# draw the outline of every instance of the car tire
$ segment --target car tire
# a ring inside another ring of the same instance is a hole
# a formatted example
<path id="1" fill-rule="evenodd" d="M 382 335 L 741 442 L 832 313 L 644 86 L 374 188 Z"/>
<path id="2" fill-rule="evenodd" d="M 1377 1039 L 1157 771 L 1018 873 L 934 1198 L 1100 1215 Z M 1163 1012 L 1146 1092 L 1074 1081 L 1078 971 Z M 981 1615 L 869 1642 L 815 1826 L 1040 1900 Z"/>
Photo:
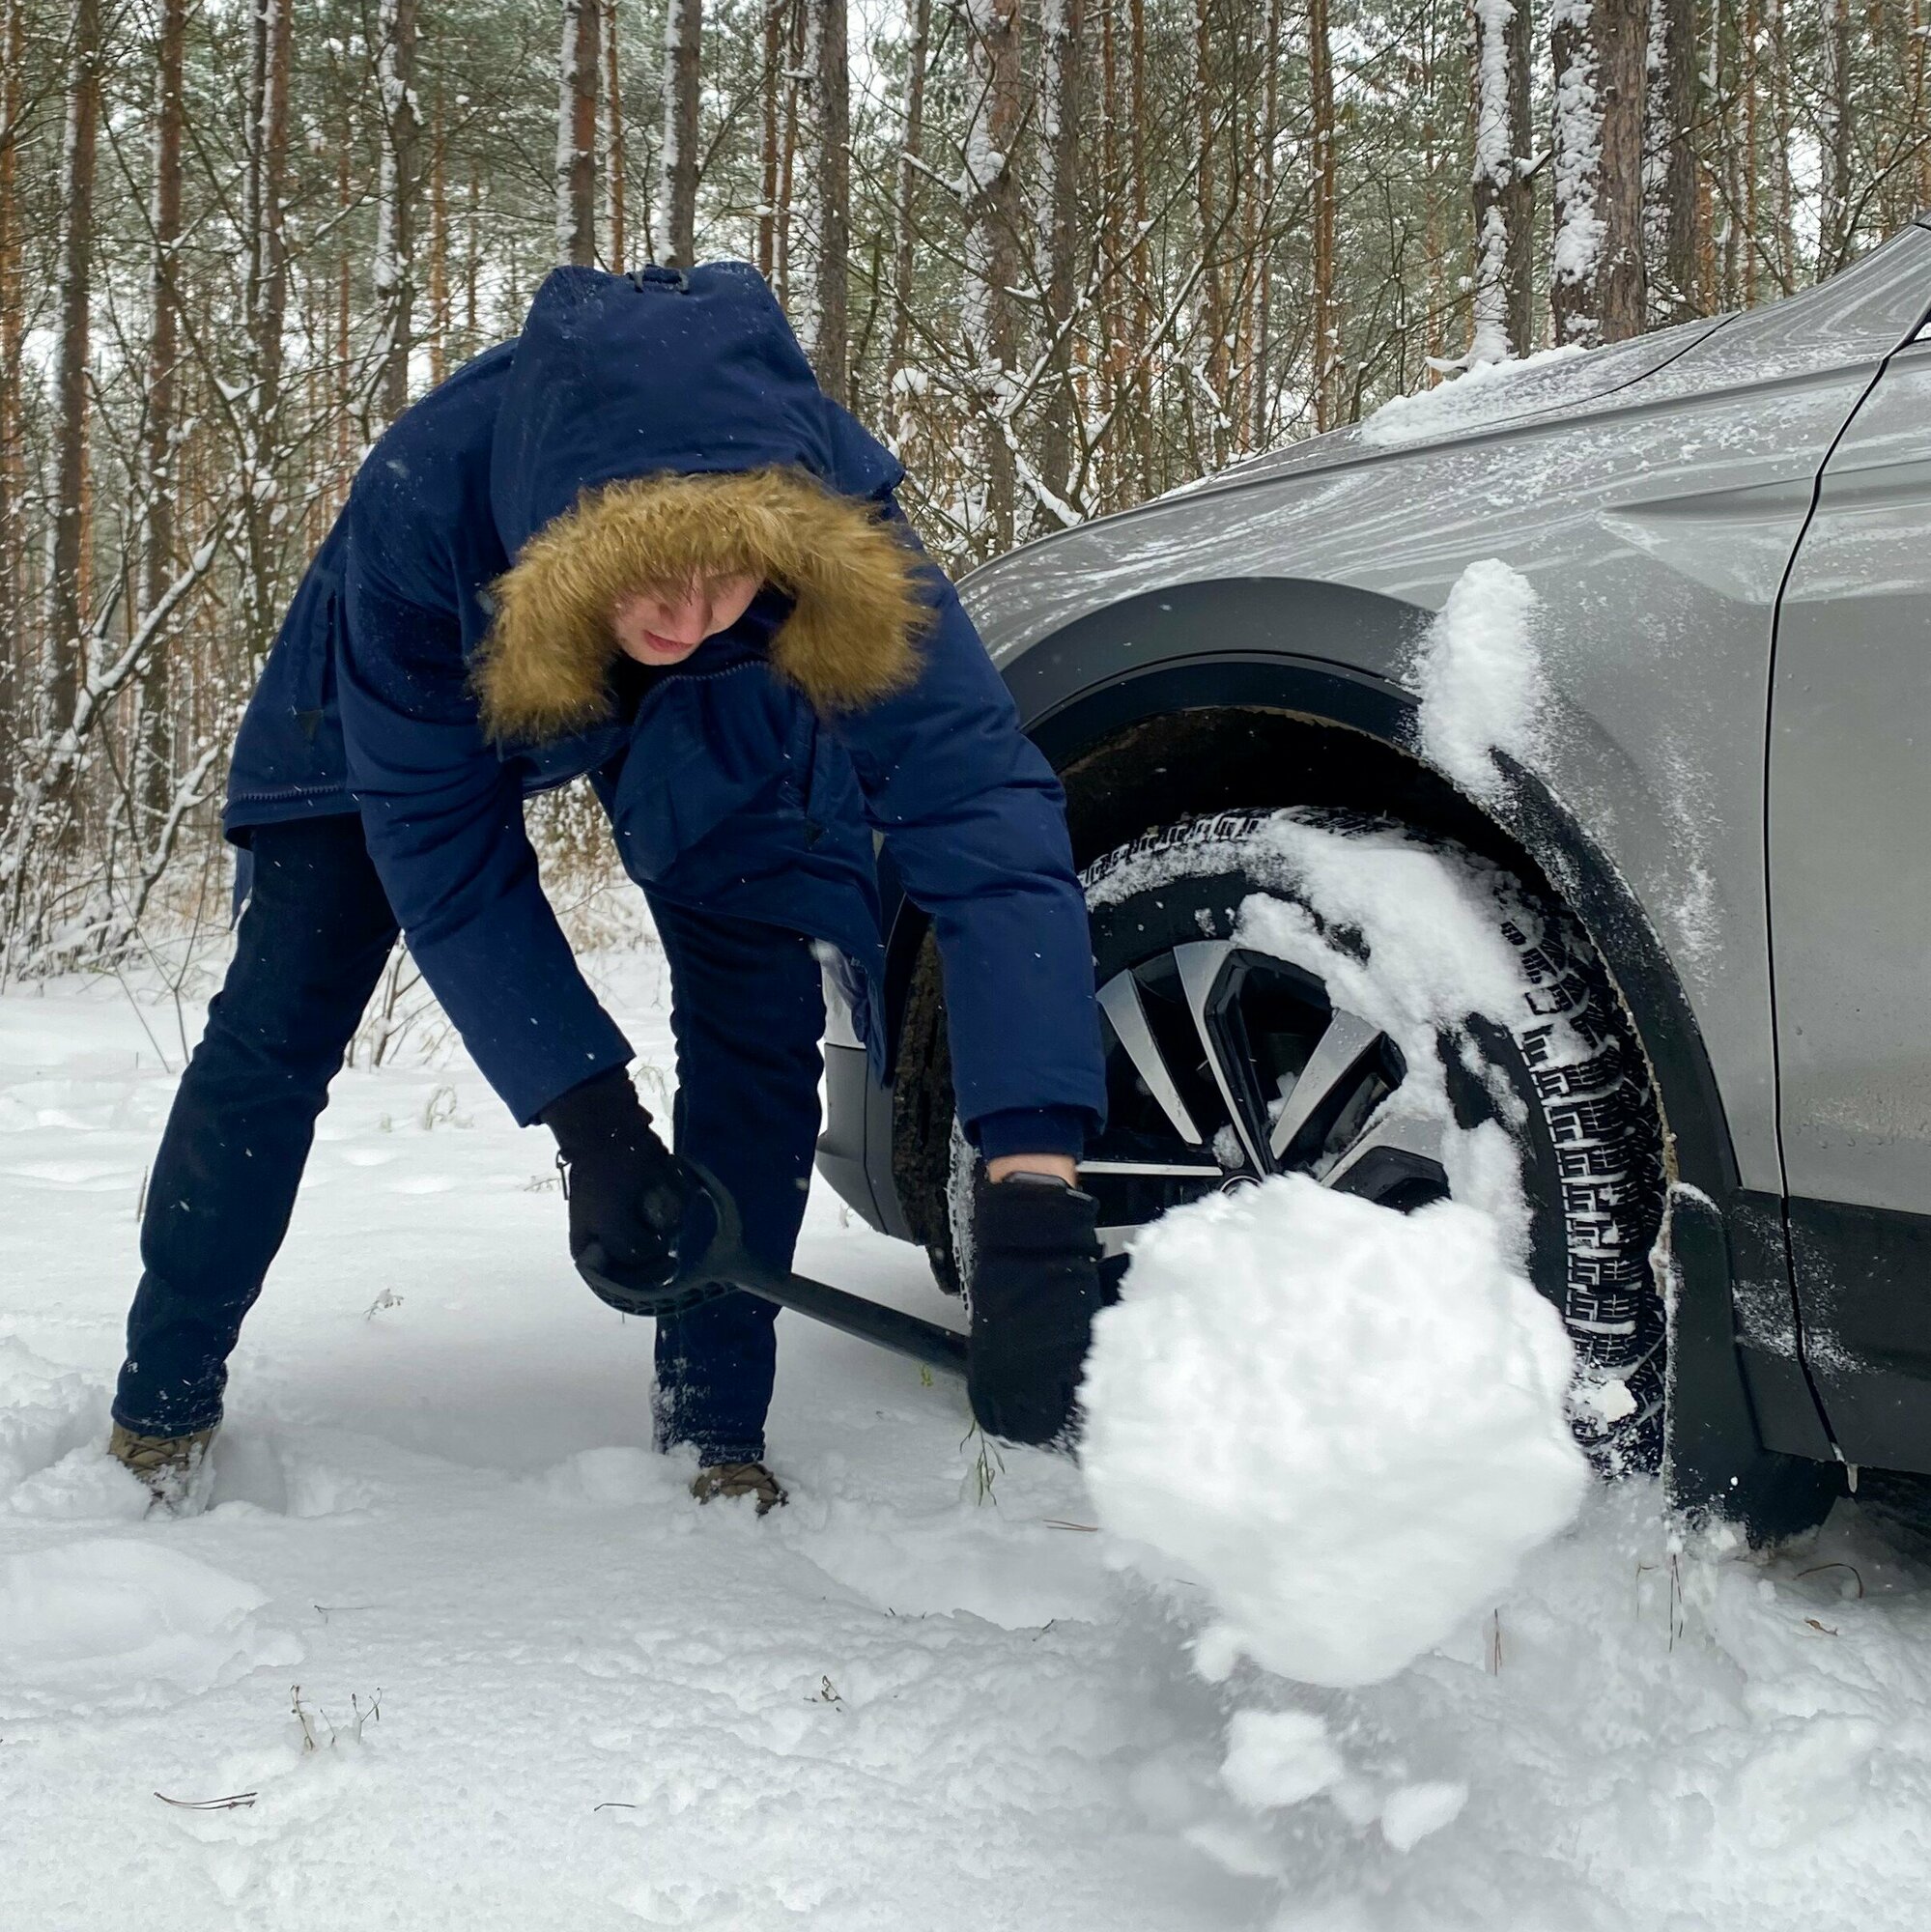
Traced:
<path id="1" fill-rule="evenodd" d="M 1529 1278 L 1562 1315 L 1579 1363 L 1572 1423 L 1590 1459 L 1608 1475 L 1657 1468 L 1663 1441 L 1665 1310 L 1652 1269 L 1665 1196 L 1661 1129 L 1636 1033 L 1595 949 L 1570 913 L 1548 894 L 1450 840 L 1362 811 L 1302 808 L 1215 813 L 1150 833 L 1103 856 L 1084 870 L 1106 1037 L 1110 1119 L 1082 1170 L 1112 1248 L 1165 1208 L 1212 1190 L 1251 1184 L 1257 1173 L 1298 1171 L 1405 1211 L 1453 1192 L 1443 1161 L 1451 1146 L 1443 1100 L 1460 1131 L 1497 1122 L 1519 1155 Z M 1329 838 L 1423 847 L 1460 874 L 1513 958 L 1515 994 L 1435 1030 L 1440 1080 L 1415 1079 L 1394 1039 L 1336 1006 L 1306 965 L 1233 944 L 1240 905 L 1257 892 L 1297 906 L 1312 929 L 1354 958 L 1372 985 L 1377 968 L 1372 949 L 1305 880 L 1257 861 L 1257 838 L 1281 822 Z M 930 1257 L 942 1286 L 971 1272 L 974 1153 L 954 1128 L 949 1192 L 951 1227 Z M 1434 1096 L 1434 1116 L 1417 1113 L 1424 1085 Z M 1279 1153 L 1264 1137 L 1288 1134 Z"/>

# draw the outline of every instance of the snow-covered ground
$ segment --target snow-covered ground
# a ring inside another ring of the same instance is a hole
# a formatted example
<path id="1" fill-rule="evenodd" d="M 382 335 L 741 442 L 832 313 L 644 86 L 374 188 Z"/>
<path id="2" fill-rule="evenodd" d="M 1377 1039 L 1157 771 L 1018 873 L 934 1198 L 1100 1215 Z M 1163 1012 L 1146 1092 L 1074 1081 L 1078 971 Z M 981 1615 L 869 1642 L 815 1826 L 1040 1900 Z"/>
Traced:
<path id="1" fill-rule="evenodd" d="M 1931 1862 L 1931 1583 L 1846 1511 L 1814 1548 L 1774 1560 L 1675 1545 L 1648 1490 L 1603 1496 L 1458 1635 L 1384 1683 L 1316 1691 L 1241 1663 L 1209 1685 L 1192 1660 L 1210 1614 L 1111 1567 L 1076 1469 L 1022 1451 L 986 1474 L 957 1388 L 786 1317 L 771 1451 L 794 1500 L 774 1519 L 689 1501 L 683 1469 L 648 1453 L 647 1329 L 604 1310 L 569 1273 L 546 1136 L 519 1133 L 465 1061 L 343 1074 L 286 1247 L 239 1354 L 212 1511 L 189 1521 L 144 1521 L 139 1494 L 97 1455 L 135 1258 L 137 1200 L 183 1051 L 173 1001 L 105 980 L 0 997 L 0 1924 L 36 1932 L 133 1922 L 147 1932 L 280 1928 L 899 1928 L 1080 1932 L 1268 1927 L 1280 1932 L 1604 1932 L 1917 1925 Z M 937 1313 L 921 1258 L 862 1229 L 819 1192 L 800 1262 L 810 1272 Z M 649 950 L 604 967 L 610 999 L 650 1063 L 668 1067 L 665 991 Z"/>

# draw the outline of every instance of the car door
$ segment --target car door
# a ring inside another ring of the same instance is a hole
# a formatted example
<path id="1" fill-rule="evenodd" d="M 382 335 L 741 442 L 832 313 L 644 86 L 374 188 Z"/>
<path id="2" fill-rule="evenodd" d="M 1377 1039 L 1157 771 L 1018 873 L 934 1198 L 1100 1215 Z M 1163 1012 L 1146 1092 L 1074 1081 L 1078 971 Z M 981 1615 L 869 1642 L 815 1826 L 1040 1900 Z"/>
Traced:
<path id="1" fill-rule="evenodd" d="M 1931 1471 L 1931 330 L 1922 329 L 1888 358 L 1831 454 L 1778 611 L 1768 761 L 1768 836 L 1780 1136 L 1804 1356 L 1841 1452 L 1850 1462 Z"/>

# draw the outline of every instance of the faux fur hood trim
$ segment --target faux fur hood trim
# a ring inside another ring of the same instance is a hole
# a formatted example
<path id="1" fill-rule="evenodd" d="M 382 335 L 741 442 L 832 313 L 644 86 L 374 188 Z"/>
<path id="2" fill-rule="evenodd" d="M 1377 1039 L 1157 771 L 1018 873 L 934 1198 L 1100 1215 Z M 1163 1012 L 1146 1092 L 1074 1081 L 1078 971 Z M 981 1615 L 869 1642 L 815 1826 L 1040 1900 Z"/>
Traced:
<path id="1" fill-rule="evenodd" d="M 492 739 L 537 744 L 588 727 L 611 715 L 610 673 L 619 651 L 609 619 L 621 599 L 644 587 L 680 585 L 696 576 L 753 575 L 792 599 L 793 609 L 771 640 L 770 661 L 822 713 L 859 708 L 910 685 L 918 671 L 917 644 L 931 614 L 918 584 L 922 558 L 872 504 L 832 493 L 804 470 L 768 468 L 737 473 L 665 474 L 618 481 L 590 492 L 526 541 L 510 570 L 491 586 L 495 614 L 474 673 L 485 727 Z"/>

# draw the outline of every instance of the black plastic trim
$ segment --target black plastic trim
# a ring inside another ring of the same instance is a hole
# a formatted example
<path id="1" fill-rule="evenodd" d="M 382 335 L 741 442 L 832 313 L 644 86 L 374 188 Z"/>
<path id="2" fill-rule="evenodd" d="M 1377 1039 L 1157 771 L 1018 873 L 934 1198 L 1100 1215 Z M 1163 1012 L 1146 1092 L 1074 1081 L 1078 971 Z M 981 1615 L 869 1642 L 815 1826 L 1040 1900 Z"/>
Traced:
<path id="1" fill-rule="evenodd" d="M 1786 1203 L 1793 1258 L 1805 1314 L 1805 1344 L 1811 1375 L 1821 1390 L 1841 1453 L 1850 1463 L 1931 1474 L 1931 1215 L 1793 1196 Z"/>

